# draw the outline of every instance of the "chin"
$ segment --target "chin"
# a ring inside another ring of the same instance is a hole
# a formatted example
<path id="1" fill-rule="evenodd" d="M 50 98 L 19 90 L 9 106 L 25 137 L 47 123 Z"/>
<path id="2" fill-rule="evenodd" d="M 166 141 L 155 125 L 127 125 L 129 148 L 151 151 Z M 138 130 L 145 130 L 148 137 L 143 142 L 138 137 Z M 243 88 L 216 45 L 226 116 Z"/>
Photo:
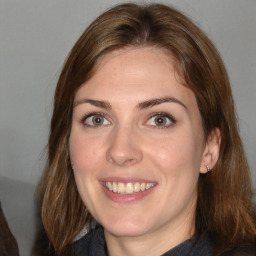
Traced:
<path id="1" fill-rule="evenodd" d="M 109 219 L 105 221 L 102 222 L 102 225 L 106 231 L 107 230 L 110 233 L 115 236 L 122 237 L 134 237 L 139 236 L 145 234 L 149 230 L 149 226 L 145 223 L 145 219 L 141 218 L 142 217 L 134 218 L 135 217 L 127 219 L 128 218 L 118 218 Z"/>

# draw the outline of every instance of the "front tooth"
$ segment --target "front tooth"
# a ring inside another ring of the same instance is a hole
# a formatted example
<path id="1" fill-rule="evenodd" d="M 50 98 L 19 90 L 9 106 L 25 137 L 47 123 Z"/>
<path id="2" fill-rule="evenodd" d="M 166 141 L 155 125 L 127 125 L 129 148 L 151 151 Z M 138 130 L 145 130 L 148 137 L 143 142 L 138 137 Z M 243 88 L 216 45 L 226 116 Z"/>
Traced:
<path id="1" fill-rule="evenodd" d="M 138 183 L 137 181 L 134 185 L 134 190 L 135 192 L 139 192 L 141 188 L 139 181 Z"/>
<path id="2" fill-rule="evenodd" d="M 133 184 L 131 183 L 127 183 L 126 186 L 126 193 L 129 194 L 133 193 L 134 191 Z"/>
<path id="3" fill-rule="evenodd" d="M 117 192 L 121 194 L 123 194 L 127 191 L 126 190 L 124 183 L 120 183 L 120 181 L 117 186 Z"/>
<path id="4" fill-rule="evenodd" d="M 113 181 L 112 190 L 113 192 L 117 192 L 118 188 L 117 189 L 117 184 L 114 182 Z"/>
<path id="5" fill-rule="evenodd" d="M 141 191 L 144 191 L 146 187 L 146 184 L 145 183 L 141 183 L 140 188 Z"/>

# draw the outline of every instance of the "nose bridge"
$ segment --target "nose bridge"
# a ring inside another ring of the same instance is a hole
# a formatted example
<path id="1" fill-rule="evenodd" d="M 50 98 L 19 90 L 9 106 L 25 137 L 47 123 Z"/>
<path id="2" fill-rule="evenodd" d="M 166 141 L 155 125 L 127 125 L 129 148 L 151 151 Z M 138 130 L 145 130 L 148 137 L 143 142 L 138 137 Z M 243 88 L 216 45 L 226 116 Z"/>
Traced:
<path id="1" fill-rule="evenodd" d="M 113 164 L 119 165 L 120 166 L 124 166 L 136 164 L 136 163 L 141 161 L 143 156 L 139 141 L 139 136 L 137 130 L 136 132 L 136 128 L 131 125 L 125 124 L 121 124 L 123 125 L 117 125 L 112 131 L 110 138 L 109 145 L 107 150 L 106 155 L 107 160 Z"/>

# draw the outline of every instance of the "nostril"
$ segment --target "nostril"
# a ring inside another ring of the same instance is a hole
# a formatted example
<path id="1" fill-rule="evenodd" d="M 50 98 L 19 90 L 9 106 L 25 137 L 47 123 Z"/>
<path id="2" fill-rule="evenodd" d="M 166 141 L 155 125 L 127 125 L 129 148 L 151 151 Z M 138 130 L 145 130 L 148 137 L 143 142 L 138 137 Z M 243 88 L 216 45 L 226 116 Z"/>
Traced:
<path id="1" fill-rule="evenodd" d="M 136 161 L 135 159 L 128 159 L 124 161 L 123 165 L 131 165 L 137 162 Z"/>
<path id="2" fill-rule="evenodd" d="M 113 157 L 109 157 L 111 158 L 106 159 L 113 164 L 115 164 L 121 166 L 130 166 L 136 163 L 137 161 L 137 160 L 132 158 L 128 159 Z"/>

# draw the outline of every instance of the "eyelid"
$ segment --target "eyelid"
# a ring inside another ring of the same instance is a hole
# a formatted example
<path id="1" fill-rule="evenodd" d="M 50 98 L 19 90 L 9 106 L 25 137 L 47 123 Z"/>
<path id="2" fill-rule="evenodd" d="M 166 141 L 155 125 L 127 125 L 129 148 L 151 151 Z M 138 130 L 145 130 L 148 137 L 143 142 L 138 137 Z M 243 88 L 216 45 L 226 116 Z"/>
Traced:
<path id="1" fill-rule="evenodd" d="M 159 129 L 169 128 L 171 126 L 176 123 L 177 120 L 171 115 L 167 113 L 163 112 L 158 112 L 151 114 L 145 123 L 148 123 L 150 120 L 158 115 L 166 118 L 172 123 L 169 124 L 164 126 L 150 125 L 149 126 Z"/>
<path id="2" fill-rule="evenodd" d="M 110 119 L 107 115 L 101 112 L 92 112 L 84 114 L 80 121 L 84 126 L 89 127 L 93 127 L 97 128 L 101 126 L 107 126 L 106 125 L 106 124 L 104 125 L 104 124 L 97 126 L 98 125 L 93 125 L 87 124 L 85 123 L 86 119 L 87 119 L 96 115 L 98 115 L 102 117 L 108 121 L 110 123 L 109 119 Z"/>

